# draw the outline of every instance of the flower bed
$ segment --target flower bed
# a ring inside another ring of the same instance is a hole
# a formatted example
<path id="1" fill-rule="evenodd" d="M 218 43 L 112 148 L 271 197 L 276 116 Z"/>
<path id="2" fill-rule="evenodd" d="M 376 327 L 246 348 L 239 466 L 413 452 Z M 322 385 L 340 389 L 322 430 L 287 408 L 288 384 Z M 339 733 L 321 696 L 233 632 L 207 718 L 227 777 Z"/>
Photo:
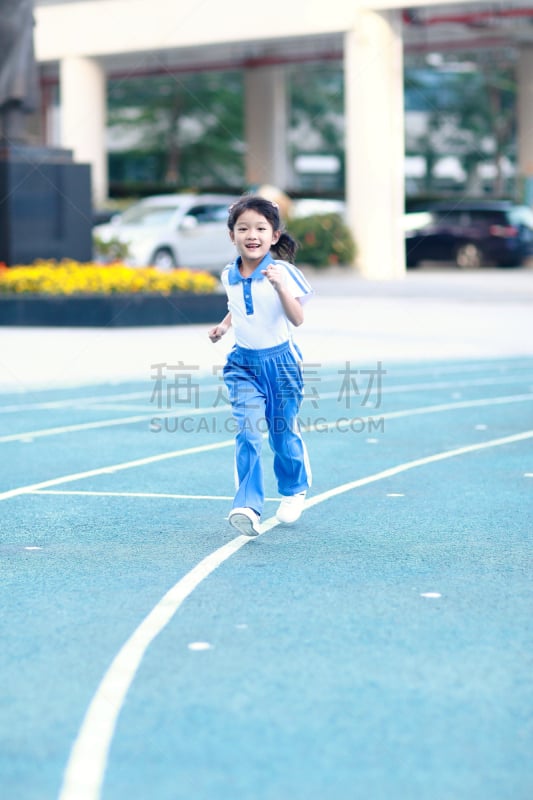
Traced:
<path id="1" fill-rule="evenodd" d="M 90 263 L 83 264 L 66 260 L 61 262 L 41 261 L 31 265 L 14 266 L 10 268 L 0 264 L 0 294 L 11 294 L 68 295 L 91 294 L 104 295 L 142 293 L 167 295 L 180 293 L 209 294 L 216 291 L 219 281 L 213 276 L 204 272 L 196 272 L 185 269 L 177 269 L 170 272 L 163 272 L 152 267 L 134 268 L 121 263 L 106 265 Z"/>
<path id="2" fill-rule="evenodd" d="M 101 265 L 65 261 L 59 262 L 38 262 L 30 266 L 0 267 L 0 325 L 49 326 L 109 326 L 168 325 L 217 322 L 225 315 L 227 308 L 226 296 L 218 291 L 219 281 L 208 273 L 179 269 L 166 273 L 153 268 L 132 268 L 123 264 Z"/>

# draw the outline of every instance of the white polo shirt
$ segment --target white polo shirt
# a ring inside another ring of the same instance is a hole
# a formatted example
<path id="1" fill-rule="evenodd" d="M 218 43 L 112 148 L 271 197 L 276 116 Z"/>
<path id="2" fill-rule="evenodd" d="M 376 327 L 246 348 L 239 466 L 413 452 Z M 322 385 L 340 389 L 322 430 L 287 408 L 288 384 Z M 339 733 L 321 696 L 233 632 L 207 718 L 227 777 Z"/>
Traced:
<path id="1" fill-rule="evenodd" d="M 293 327 L 287 318 L 278 294 L 267 278 L 262 273 L 271 262 L 283 267 L 283 284 L 292 296 L 300 299 L 302 303 L 307 301 L 314 291 L 299 269 L 287 262 L 273 259 L 268 253 L 249 277 L 244 279 L 239 270 L 240 256 L 232 263 L 227 265 L 222 272 L 221 279 L 228 298 L 228 309 L 231 313 L 236 345 L 249 349 L 263 349 L 273 347 L 290 340 Z"/>

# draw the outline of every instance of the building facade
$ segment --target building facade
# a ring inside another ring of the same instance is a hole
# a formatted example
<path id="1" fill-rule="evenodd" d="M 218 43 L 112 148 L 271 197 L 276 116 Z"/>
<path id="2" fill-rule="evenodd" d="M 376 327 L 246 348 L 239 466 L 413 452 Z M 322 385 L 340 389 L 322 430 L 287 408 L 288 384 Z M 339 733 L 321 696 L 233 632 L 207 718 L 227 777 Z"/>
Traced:
<path id="1" fill-rule="evenodd" d="M 272 0 L 261 11 L 240 0 L 228 5 L 212 0 L 36 0 L 35 50 L 44 76 L 58 76 L 60 95 L 60 144 L 73 150 L 77 159 L 92 164 L 94 204 L 104 204 L 108 190 L 106 139 L 106 81 L 109 75 L 141 71 L 149 66 L 161 69 L 242 69 L 245 73 L 246 180 L 248 184 L 268 183 L 286 189 L 289 172 L 286 147 L 287 109 L 284 65 L 336 57 L 343 59 L 345 82 L 346 167 L 345 190 L 349 223 L 358 246 L 358 270 L 372 279 L 397 279 L 405 274 L 403 219 L 405 182 L 404 169 L 403 65 L 405 48 L 461 49 L 509 47 L 518 48 L 518 168 L 525 181 L 533 181 L 533 1 L 517 0 L 466 3 L 411 0 L 408 10 L 393 0 L 330 0 L 329 4 L 312 0 Z"/>

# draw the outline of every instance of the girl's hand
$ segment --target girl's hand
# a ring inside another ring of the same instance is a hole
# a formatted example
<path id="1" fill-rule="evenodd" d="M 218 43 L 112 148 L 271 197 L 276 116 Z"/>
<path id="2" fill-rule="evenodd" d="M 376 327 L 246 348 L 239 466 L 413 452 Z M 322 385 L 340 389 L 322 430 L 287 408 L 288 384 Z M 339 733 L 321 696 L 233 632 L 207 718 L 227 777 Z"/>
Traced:
<path id="1" fill-rule="evenodd" d="M 223 323 L 221 323 L 208 331 L 208 335 L 211 341 L 214 343 L 218 342 L 227 331 L 229 326 Z"/>
<path id="2" fill-rule="evenodd" d="M 222 321 L 217 325 L 208 331 L 208 335 L 211 341 L 215 343 L 219 341 L 226 332 L 228 331 L 232 324 L 232 319 L 231 312 L 228 312 Z"/>
<path id="3" fill-rule="evenodd" d="M 278 265 L 274 264 L 270 264 L 266 270 L 262 270 L 262 274 L 264 274 L 274 288 L 277 290 L 283 285 L 283 274 L 282 270 Z"/>

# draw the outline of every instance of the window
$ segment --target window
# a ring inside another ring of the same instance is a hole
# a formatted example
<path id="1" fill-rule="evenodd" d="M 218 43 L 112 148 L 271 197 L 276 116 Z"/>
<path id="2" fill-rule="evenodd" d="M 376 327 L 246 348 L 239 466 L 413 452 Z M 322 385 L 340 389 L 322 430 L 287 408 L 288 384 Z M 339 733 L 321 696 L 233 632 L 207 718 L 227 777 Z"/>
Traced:
<path id="1" fill-rule="evenodd" d="M 195 217 L 198 223 L 202 224 L 214 222 L 226 222 L 228 214 L 228 209 L 226 205 L 214 204 L 206 204 L 192 207 L 187 213 L 187 215 Z"/>
<path id="2" fill-rule="evenodd" d="M 510 210 L 509 216 L 511 224 L 517 226 L 522 225 L 533 229 L 533 211 L 529 208 L 525 206 L 518 206 Z"/>
<path id="3" fill-rule="evenodd" d="M 160 206 L 136 205 L 124 212 L 122 219 L 122 224 L 129 224 L 147 226 L 157 226 L 166 225 L 171 219 L 176 212 L 176 206 Z"/>

